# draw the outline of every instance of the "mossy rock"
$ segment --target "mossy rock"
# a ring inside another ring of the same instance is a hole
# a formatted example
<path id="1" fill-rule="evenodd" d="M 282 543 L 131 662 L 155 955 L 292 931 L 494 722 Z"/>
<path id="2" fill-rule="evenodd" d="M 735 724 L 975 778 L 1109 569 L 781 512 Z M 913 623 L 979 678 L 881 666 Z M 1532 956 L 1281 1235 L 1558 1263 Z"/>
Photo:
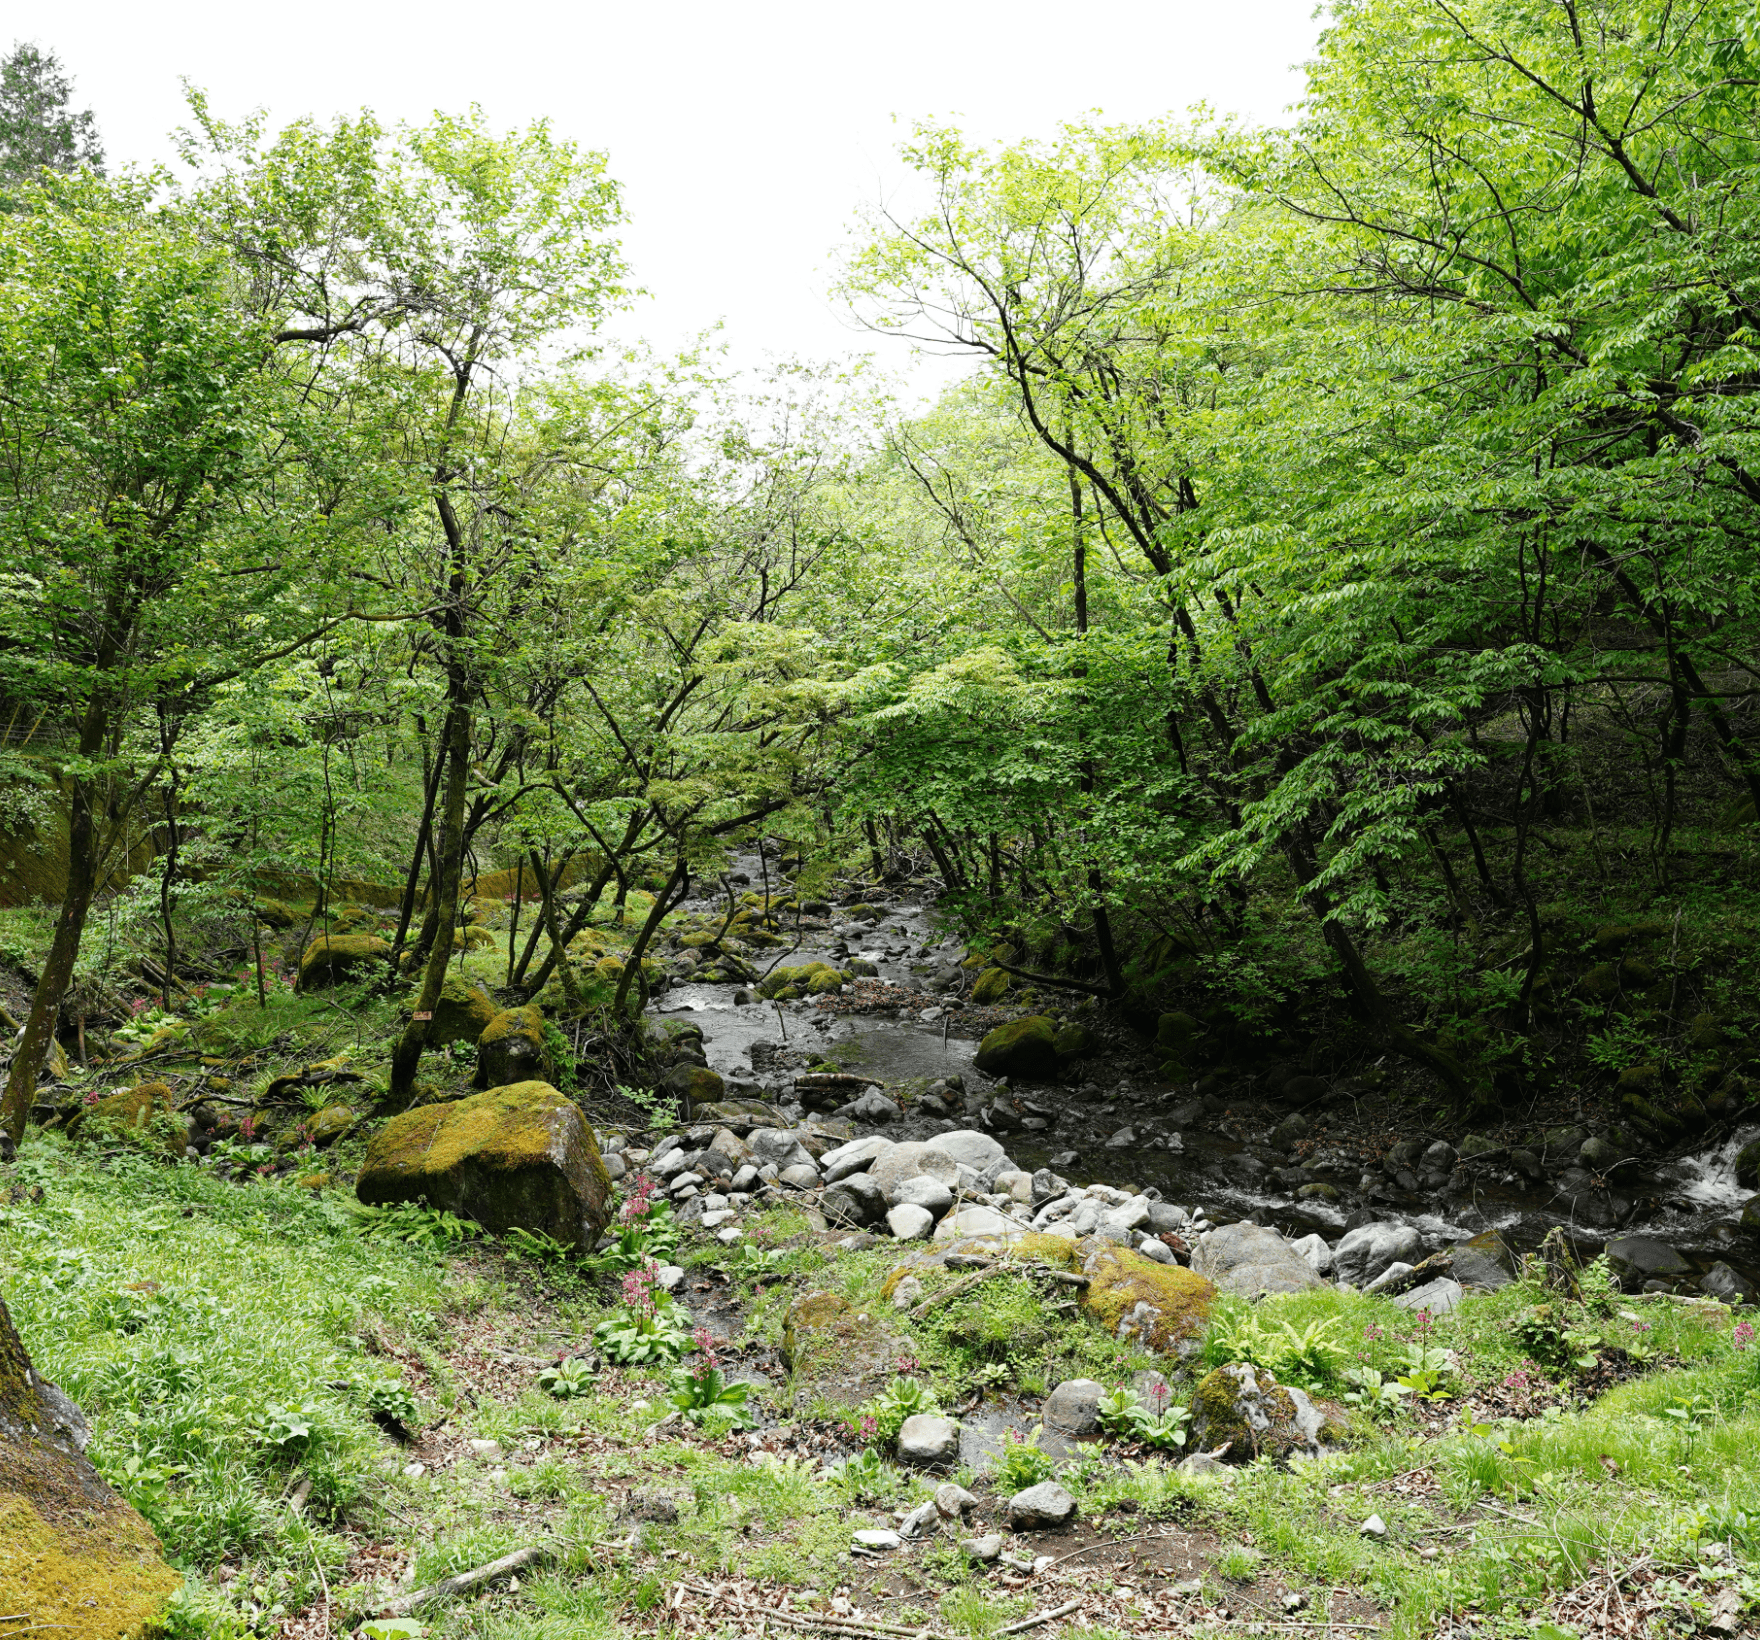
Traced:
<path id="1" fill-rule="evenodd" d="M 1743 1228 L 1752 1231 L 1760 1232 L 1760 1195 L 1755 1195 L 1746 1202 L 1741 1213 L 1740 1222 Z"/>
<path id="2" fill-rule="evenodd" d="M 1121 1323 L 1136 1316 L 1138 1304 L 1147 1304 L 1157 1315 L 1145 1319 L 1141 1337 L 1149 1347 L 1165 1353 L 1191 1346 L 1216 1301 L 1217 1287 L 1206 1278 L 1180 1266 L 1160 1264 L 1121 1247 L 1103 1246 L 1085 1262 L 1090 1284 L 1081 1301 L 1082 1309 L 1111 1336 L 1117 1336 Z"/>
<path id="3" fill-rule="evenodd" d="M 449 976 L 444 983 L 441 994 L 434 1008 L 427 1043 L 436 1047 L 456 1041 L 477 1042 L 499 1012 L 497 1005 L 485 990 L 456 976 Z"/>
<path id="4" fill-rule="evenodd" d="M 707 932 L 694 932 L 681 935 L 677 941 L 678 946 L 688 949 L 704 949 L 715 944 L 715 936 Z"/>
<path id="5" fill-rule="evenodd" d="M 1175 1056 L 1188 1047 L 1203 1032 L 1200 1022 L 1187 1012 L 1177 1010 L 1160 1016 L 1157 1022 L 1156 1041 L 1157 1046 Z"/>
<path id="6" fill-rule="evenodd" d="M 305 1124 L 305 1135 L 316 1148 L 325 1148 L 343 1137 L 354 1125 L 356 1114 L 348 1105 L 334 1104 L 325 1107 L 312 1115 Z"/>
<path id="7" fill-rule="evenodd" d="M 993 1077 L 1020 1077 L 1030 1080 L 1049 1080 L 1057 1071 L 1056 1028 L 1049 1016 L 1027 1015 L 997 1026 L 982 1039 L 974 1060 L 977 1069 Z"/>
<path id="8" fill-rule="evenodd" d="M 689 1103 L 692 1108 L 721 1101 L 725 1093 L 725 1084 L 719 1074 L 703 1065 L 684 1063 L 675 1065 L 667 1072 L 661 1083 L 666 1091 Z"/>
<path id="9" fill-rule="evenodd" d="M 819 1291 L 803 1294 L 788 1307 L 783 1326 L 783 1357 L 792 1375 L 792 1400 L 801 1408 L 817 1402 L 848 1408 L 858 1407 L 883 1391 L 894 1377 L 896 1361 L 906 1348 L 875 1310 L 859 1308 L 841 1295 Z"/>
<path id="10" fill-rule="evenodd" d="M 546 1081 L 555 1073 L 543 1038 L 544 1016 L 539 1008 L 530 1004 L 497 1013 L 477 1038 L 478 1060 L 475 1082 L 479 1088 L 494 1088 L 531 1080 Z"/>
<path id="11" fill-rule="evenodd" d="M 282 931 L 293 928 L 301 919 L 295 908 L 282 900 L 264 896 L 256 899 L 251 908 L 256 920 L 271 928 Z"/>
<path id="12" fill-rule="evenodd" d="M 989 1005 L 999 1002 L 1009 989 L 1011 977 L 1003 968 L 992 967 L 980 973 L 971 993 L 971 1000 L 978 1005 Z"/>
<path id="13" fill-rule="evenodd" d="M 1612 963 L 1597 963 L 1587 970 L 1578 981 L 1577 991 L 1580 996 L 1595 1001 L 1606 1001 L 1617 995 L 1620 988 L 1618 970 Z"/>
<path id="14" fill-rule="evenodd" d="M 190 1117 L 174 1110 L 175 1096 L 169 1085 L 154 1080 L 105 1097 L 79 1113 L 67 1126 L 81 1137 L 96 1142 L 123 1140 L 161 1150 L 173 1160 L 183 1159 L 189 1143 Z"/>
<path id="15" fill-rule="evenodd" d="M 1054 1048 L 1060 1060 L 1070 1060 L 1088 1057 L 1098 1050 L 1099 1042 L 1093 1031 L 1083 1024 L 1072 1023 L 1064 1026 L 1057 1032 L 1054 1042 Z"/>
<path id="16" fill-rule="evenodd" d="M 1193 1448 L 1212 1452 L 1226 1445 L 1228 1459 L 1239 1463 L 1263 1455 L 1281 1460 L 1299 1452 L 1312 1456 L 1343 1439 L 1343 1425 L 1298 1388 L 1281 1385 L 1269 1372 L 1239 1361 L 1214 1369 L 1199 1382 L 1191 1400 Z"/>
<path id="17" fill-rule="evenodd" d="M 1670 923 L 1662 920 L 1643 920 L 1625 923 L 1609 923 L 1597 928 L 1592 936 L 1597 953 L 1605 956 L 1623 953 L 1629 946 L 1665 936 L 1670 932 Z"/>
<path id="18" fill-rule="evenodd" d="M 1689 1047 L 1697 1051 L 1708 1052 L 1723 1046 L 1728 1040 L 1728 1033 L 1722 1020 L 1716 1013 L 1702 1012 L 1693 1017 L 1688 1030 L 1687 1039 Z"/>
<path id="19" fill-rule="evenodd" d="M 756 987 L 762 997 L 790 1000 L 814 989 L 816 980 L 820 992 L 834 989 L 843 982 L 845 975 L 820 960 L 806 965 L 777 967 Z"/>
<path id="20" fill-rule="evenodd" d="M 1750 1189 L 1760 1187 L 1760 1137 L 1743 1146 L 1737 1153 L 1734 1163 L 1734 1176 L 1738 1186 Z"/>
<path id="21" fill-rule="evenodd" d="M 577 1107 L 549 1083 L 534 1080 L 500 1087 L 459 1100 L 410 1110 L 392 1118 L 370 1143 L 357 1185 L 358 1198 L 371 1205 L 425 1198 L 434 1206 L 477 1221 L 496 1233 L 518 1228 L 544 1233 L 565 1244 L 591 1248 L 610 1219 L 611 1184 L 593 1134 Z"/>
<path id="22" fill-rule="evenodd" d="M 388 942 L 375 936 L 358 934 L 319 935 L 307 947 L 300 959 L 297 982 L 298 988 L 305 991 L 332 985 L 341 980 L 362 977 L 374 967 L 389 960 L 392 948 Z"/>
<path id="23" fill-rule="evenodd" d="M 807 982 L 807 990 L 810 995 L 831 994 L 840 991 L 845 979 L 841 971 L 827 969 L 814 973 Z"/>
<path id="24" fill-rule="evenodd" d="M 83 1453 L 85 1422 L 66 1397 L 36 1374 L 4 1303 L 0 1300 L 0 1604 L 8 1614 L 27 1613 L 29 1624 L 70 1640 L 122 1640 L 151 1632 L 183 1578 L 164 1563 L 161 1545 L 148 1523 L 105 1482 Z"/>

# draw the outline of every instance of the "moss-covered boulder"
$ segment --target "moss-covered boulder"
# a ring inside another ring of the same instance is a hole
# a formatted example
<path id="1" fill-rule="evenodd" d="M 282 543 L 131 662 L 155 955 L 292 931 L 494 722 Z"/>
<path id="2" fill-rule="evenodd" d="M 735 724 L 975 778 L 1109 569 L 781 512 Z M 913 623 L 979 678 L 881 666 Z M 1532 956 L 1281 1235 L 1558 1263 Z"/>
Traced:
<path id="1" fill-rule="evenodd" d="M 191 1130 L 191 1117 L 175 1110 L 175 1095 L 166 1083 L 153 1080 L 103 1098 L 79 1113 L 67 1126 L 81 1137 L 97 1142 L 124 1140 L 164 1152 L 173 1159 L 184 1158 Z"/>
<path id="2" fill-rule="evenodd" d="M 356 1117 L 354 1110 L 347 1105 L 335 1104 L 324 1107 L 310 1117 L 305 1125 L 305 1136 L 316 1148 L 326 1148 L 344 1136 L 353 1127 Z"/>
<path id="3" fill-rule="evenodd" d="M 706 1066 L 692 1063 L 681 1063 L 673 1065 L 661 1082 L 666 1091 L 689 1103 L 694 1108 L 721 1101 L 725 1093 L 725 1085 L 720 1075 Z"/>
<path id="4" fill-rule="evenodd" d="M 282 900 L 266 896 L 256 898 L 252 906 L 252 912 L 256 920 L 273 929 L 286 930 L 295 926 L 299 920 L 299 914 L 294 907 Z"/>
<path id="5" fill-rule="evenodd" d="M 1163 1265 L 1122 1247 L 1103 1244 L 1086 1259 L 1084 1267 L 1091 1281 L 1080 1303 L 1084 1311 L 1111 1336 L 1137 1337 L 1148 1347 L 1161 1352 L 1185 1353 L 1195 1346 L 1198 1333 L 1216 1301 L 1217 1287 L 1205 1277 L 1175 1265 Z"/>
<path id="6" fill-rule="evenodd" d="M 357 1185 L 358 1198 L 371 1205 L 425 1198 L 432 1204 L 500 1232 L 515 1228 L 542 1232 L 565 1244 L 592 1247 L 609 1221 L 611 1186 L 592 1131 L 576 1106 L 547 1082 L 526 1081 L 445 1103 L 417 1108 L 393 1117 L 371 1142 Z"/>
<path id="7" fill-rule="evenodd" d="M 1214 1452 L 1225 1448 L 1229 1461 L 1244 1462 L 1262 1455 L 1280 1459 L 1299 1453 L 1313 1458 L 1343 1437 L 1343 1426 L 1297 1387 L 1280 1385 L 1271 1373 L 1238 1361 L 1215 1369 L 1201 1380 L 1191 1402 L 1192 1421 L 1190 1443 L 1195 1450 Z"/>
<path id="8" fill-rule="evenodd" d="M 69 1400 L 35 1371 L 4 1304 L 0 1300 L 0 1609 L 64 1640 L 120 1640 L 149 1632 L 183 1579 L 164 1563 L 160 1544 L 148 1523 L 102 1479 L 85 1455 L 86 1422 Z"/>
<path id="9" fill-rule="evenodd" d="M 477 1038 L 478 1056 L 475 1085 L 481 1088 L 494 1088 L 532 1080 L 547 1081 L 555 1074 L 543 1036 L 544 1018 L 540 1009 L 532 1005 L 497 1012 Z"/>
<path id="10" fill-rule="evenodd" d="M 428 1037 L 429 1045 L 438 1046 L 457 1041 L 476 1042 L 500 1011 L 484 989 L 454 975 L 446 980 L 434 1009 Z"/>
<path id="11" fill-rule="evenodd" d="M 1177 1058 L 1201 1034 L 1202 1026 L 1191 1014 L 1178 1010 L 1158 1016 L 1155 1044 L 1170 1058 Z"/>
<path id="12" fill-rule="evenodd" d="M 1057 1073 L 1056 1028 L 1049 1016 L 1027 1015 L 997 1026 L 982 1039 L 974 1060 L 977 1070 L 994 1077 L 1018 1077 L 1030 1080 L 1049 1080 Z"/>
<path id="13" fill-rule="evenodd" d="M 1010 984 L 1010 976 L 1003 968 L 991 967 L 980 974 L 971 991 L 971 1000 L 978 1005 L 991 1005 L 999 1002 L 1008 991 Z"/>
<path id="14" fill-rule="evenodd" d="M 362 934 L 328 934 L 318 936 L 307 946 L 300 960 L 297 979 L 297 987 L 303 991 L 318 989 L 335 984 L 342 980 L 366 977 L 373 969 L 389 960 L 392 948 L 388 942 L 375 936 Z"/>
<path id="15" fill-rule="evenodd" d="M 832 991 L 842 985 L 846 979 L 845 973 L 821 961 L 817 961 L 803 965 L 776 967 L 757 986 L 758 993 L 767 999 L 790 999 L 794 996 Z"/>
<path id="16" fill-rule="evenodd" d="M 1087 1026 L 1077 1023 L 1064 1025 L 1057 1033 L 1054 1042 L 1054 1048 L 1060 1060 L 1070 1060 L 1088 1057 L 1098 1050 L 1099 1043 L 1095 1035 Z"/>
<path id="17" fill-rule="evenodd" d="M 1753 1189 L 1760 1185 L 1760 1139 L 1755 1139 L 1741 1148 L 1735 1157 L 1734 1172 L 1736 1183 L 1743 1188 Z"/>
<path id="18" fill-rule="evenodd" d="M 817 1403 L 838 1407 L 857 1407 L 883 1391 L 895 1375 L 897 1358 L 908 1351 L 875 1311 L 861 1308 L 839 1295 L 819 1290 L 801 1295 L 790 1305 L 783 1322 L 783 1357 L 792 1374 L 791 1393 L 796 1407 L 807 1408 Z"/>

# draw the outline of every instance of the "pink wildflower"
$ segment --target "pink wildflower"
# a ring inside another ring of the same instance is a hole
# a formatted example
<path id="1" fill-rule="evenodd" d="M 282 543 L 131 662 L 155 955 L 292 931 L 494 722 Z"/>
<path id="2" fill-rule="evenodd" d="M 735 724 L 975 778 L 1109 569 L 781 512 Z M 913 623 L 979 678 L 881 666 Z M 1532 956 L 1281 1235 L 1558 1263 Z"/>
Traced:
<path id="1" fill-rule="evenodd" d="M 878 1424 L 876 1417 L 870 1413 L 862 1417 L 859 1427 L 859 1435 L 864 1440 L 873 1438 L 877 1434 Z"/>
<path id="2" fill-rule="evenodd" d="M 693 1342 L 703 1358 L 702 1364 L 705 1369 L 713 1369 L 719 1364 L 713 1336 L 706 1327 L 698 1326 L 693 1333 Z"/>
<path id="3" fill-rule="evenodd" d="M 100 1094 L 98 1090 L 94 1089 L 87 1092 L 83 1097 L 83 1104 L 87 1106 L 95 1105 L 100 1098 Z"/>
<path id="4" fill-rule="evenodd" d="M 1732 1341 L 1736 1350 L 1745 1350 L 1755 1337 L 1755 1328 L 1750 1322 L 1743 1320 L 1737 1323 L 1732 1333 Z"/>

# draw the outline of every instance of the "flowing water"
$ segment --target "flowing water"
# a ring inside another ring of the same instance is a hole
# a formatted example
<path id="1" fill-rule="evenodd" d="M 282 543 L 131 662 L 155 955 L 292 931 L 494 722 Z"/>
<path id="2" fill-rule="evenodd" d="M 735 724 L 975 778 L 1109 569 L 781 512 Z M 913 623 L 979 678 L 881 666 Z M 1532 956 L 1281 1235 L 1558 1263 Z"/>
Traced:
<path id="1" fill-rule="evenodd" d="M 1179 1097 L 1166 1085 L 1138 1077 L 1105 1089 L 1096 1085 L 1032 1090 L 1033 1100 L 1057 1115 L 1050 1132 L 1002 1134 L 1011 1157 L 1028 1170 L 1050 1165 L 1077 1184 L 1100 1182 L 1136 1189 L 1155 1186 L 1169 1202 L 1202 1206 L 1216 1223 L 1250 1215 L 1293 1235 L 1315 1230 L 1335 1241 L 1351 1206 L 1360 1205 L 1353 1177 L 1335 1179 L 1346 1191 L 1346 1205 L 1297 1200 L 1265 1179 L 1249 1145 L 1217 1132 L 1192 1128 L 1170 1139 L 1156 1111 Z M 687 1018 L 703 1030 L 705 1055 L 733 1095 L 780 1098 L 800 1065 L 828 1056 L 884 1083 L 962 1073 L 970 1087 L 982 1081 L 971 1068 L 976 1042 L 957 1034 L 960 1017 L 924 991 L 919 1008 L 896 1020 L 833 1013 L 811 1001 L 734 1003 L 734 986 L 684 983 L 665 992 L 651 1007 L 662 1018 Z M 1735 1183 L 1734 1156 L 1760 1129 L 1749 1124 L 1713 1148 L 1667 1161 L 1622 1189 L 1633 1205 L 1619 1232 L 1652 1234 L 1674 1246 L 1702 1270 L 1720 1258 L 1760 1280 L 1760 1250 L 1736 1222 L 1749 1194 Z M 868 961 L 894 986 L 920 987 L 919 968 L 962 954 L 959 942 L 943 940 L 934 926 L 932 898 L 912 889 L 880 906 L 882 919 L 872 926 L 831 915 L 829 929 L 802 931 L 797 944 L 766 955 L 762 966 Z M 1593 1246 L 1612 1231 L 1578 1224 L 1551 1184 L 1515 1179 L 1478 1186 L 1470 1201 L 1409 1193 L 1376 1202 L 1439 1242 L 1498 1228 L 1521 1248 L 1533 1247 L 1557 1223 Z M 743 854 L 730 866 L 732 888 L 765 887 L 765 860 Z M 1106 1139 L 1128 1126 L 1145 1130 L 1148 1140 L 1109 1148 Z M 702 916 L 726 907 L 719 892 L 689 905 Z"/>

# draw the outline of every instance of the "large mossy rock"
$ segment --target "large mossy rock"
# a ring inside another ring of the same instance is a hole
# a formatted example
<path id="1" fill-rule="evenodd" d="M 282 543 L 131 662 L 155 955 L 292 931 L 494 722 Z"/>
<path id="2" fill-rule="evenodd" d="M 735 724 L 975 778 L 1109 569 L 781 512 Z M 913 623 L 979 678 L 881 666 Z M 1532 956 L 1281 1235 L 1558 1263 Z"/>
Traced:
<path id="1" fill-rule="evenodd" d="M 703 1107 L 720 1104 L 724 1099 L 725 1085 L 721 1075 L 705 1066 L 690 1063 L 676 1064 L 667 1072 L 662 1081 L 663 1088 L 681 1100 L 687 1101 L 689 1110 L 700 1113 Z"/>
<path id="2" fill-rule="evenodd" d="M 1175 1265 L 1163 1265 L 1122 1247 L 1104 1244 L 1086 1258 L 1084 1268 L 1091 1281 L 1081 1301 L 1081 1308 L 1111 1336 L 1135 1336 L 1150 1348 L 1162 1352 L 1185 1353 L 1192 1348 L 1217 1296 L 1217 1287 L 1204 1276 Z"/>
<path id="3" fill-rule="evenodd" d="M 1226 1446 L 1226 1458 L 1241 1463 L 1262 1455 L 1282 1459 L 1299 1453 L 1313 1458 L 1343 1438 L 1344 1428 L 1299 1388 L 1282 1385 L 1269 1372 L 1238 1361 L 1215 1369 L 1199 1382 L 1191 1402 L 1192 1422 L 1190 1443 L 1194 1450 L 1214 1452 Z"/>
<path id="4" fill-rule="evenodd" d="M 441 1046 L 457 1041 L 477 1042 L 498 1015 L 497 1005 L 485 990 L 454 975 L 447 979 L 434 1009 L 428 1036 L 429 1046 Z"/>
<path id="5" fill-rule="evenodd" d="M 184 1158 L 189 1141 L 190 1117 L 175 1110 L 175 1094 L 165 1082 L 153 1081 L 104 1097 L 90 1107 L 76 1113 L 67 1126 L 80 1137 L 95 1142 L 123 1140 L 161 1151 L 175 1160 Z"/>
<path id="6" fill-rule="evenodd" d="M 478 1035 L 478 1062 L 474 1085 L 487 1089 L 533 1080 L 546 1081 L 555 1074 L 543 1037 L 544 1016 L 534 1004 L 497 1013 Z"/>
<path id="7" fill-rule="evenodd" d="M 999 1002 L 1010 988 L 1010 976 L 1004 969 L 993 967 L 981 973 L 974 985 L 971 994 L 972 1002 L 979 1005 L 989 1005 Z"/>
<path id="8" fill-rule="evenodd" d="M 611 1183 L 592 1132 L 576 1106 L 547 1082 L 525 1081 L 446 1103 L 420 1107 L 393 1117 L 371 1142 L 356 1187 L 360 1200 L 373 1205 L 420 1199 L 500 1233 L 515 1228 L 542 1232 L 565 1244 L 591 1248 L 610 1220 Z"/>
<path id="9" fill-rule="evenodd" d="M 1028 1015 L 997 1026 L 982 1039 L 974 1060 L 977 1070 L 994 1077 L 1018 1077 L 1030 1080 L 1050 1080 L 1056 1076 L 1058 1065 L 1056 1026 L 1048 1016 Z"/>
<path id="10" fill-rule="evenodd" d="M 0 1300 L 0 1612 L 24 1615 L 24 1623 L 63 1640 L 122 1640 L 151 1630 L 183 1578 L 164 1563 L 160 1544 L 148 1523 L 103 1480 L 84 1454 L 87 1435 L 84 1421 L 70 1401 L 35 1372 L 4 1303 Z"/>
<path id="11" fill-rule="evenodd" d="M 882 1392 L 891 1383 L 899 1356 L 906 1352 L 901 1341 L 874 1311 L 859 1308 L 843 1297 L 823 1290 L 800 1295 L 790 1306 L 783 1321 L 783 1357 L 792 1375 L 792 1396 L 796 1407 L 810 1407 L 815 1401 L 838 1407 L 857 1407 Z"/>
<path id="12" fill-rule="evenodd" d="M 389 961 L 392 949 L 389 943 L 375 936 L 358 934 L 329 934 L 319 936 L 309 943 L 300 959 L 297 982 L 298 990 L 307 991 L 333 985 L 344 979 L 361 978 L 378 965 Z"/>

